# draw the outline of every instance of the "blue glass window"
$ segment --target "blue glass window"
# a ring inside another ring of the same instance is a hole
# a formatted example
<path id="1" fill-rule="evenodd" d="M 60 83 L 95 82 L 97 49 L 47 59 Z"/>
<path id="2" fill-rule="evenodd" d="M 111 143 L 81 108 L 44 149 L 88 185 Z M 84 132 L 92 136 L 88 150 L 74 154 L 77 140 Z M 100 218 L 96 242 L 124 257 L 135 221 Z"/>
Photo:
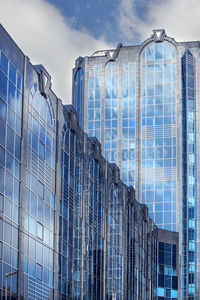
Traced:
<path id="1" fill-rule="evenodd" d="M 11 82 L 9 82 L 8 93 L 8 103 L 10 107 L 14 110 L 15 110 L 15 104 L 16 90 L 14 86 Z"/>
<path id="2" fill-rule="evenodd" d="M 5 55 L 1 52 L 0 61 L 0 68 L 7 76 L 8 74 L 8 60 Z"/>
<path id="3" fill-rule="evenodd" d="M 14 66 L 10 63 L 9 66 L 9 78 L 12 82 L 15 86 L 16 84 L 16 70 Z"/>
<path id="4" fill-rule="evenodd" d="M 7 101 L 7 79 L 5 75 L 1 72 L 0 73 L 0 97 L 6 101 Z"/>
<path id="5" fill-rule="evenodd" d="M 0 115 L 4 120 L 6 117 L 6 106 L 4 102 L 0 99 Z"/>

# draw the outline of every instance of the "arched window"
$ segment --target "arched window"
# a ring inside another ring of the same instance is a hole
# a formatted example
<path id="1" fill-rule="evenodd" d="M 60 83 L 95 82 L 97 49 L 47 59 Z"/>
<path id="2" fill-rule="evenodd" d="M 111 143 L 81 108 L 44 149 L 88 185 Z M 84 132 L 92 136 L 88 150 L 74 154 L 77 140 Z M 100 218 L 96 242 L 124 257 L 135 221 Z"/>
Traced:
<path id="1" fill-rule="evenodd" d="M 176 58 L 176 52 L 174 47 L 168 43 L 166 42 L 162 42 L 164 43 L 152 43 L 147 45 L 144 50 L 142 54 L 142 59 L 147 61 L 154 60 L 168 60 Z"/>
<path id="2" fill-rule="evenodd" d="M 113 61 L 111 61 L 106 64 L 105 69 L 105 123 L 104 127 L 105 127 L 104 131 L 105 143 L 105 158 L 110 162 L 118 163 L 118 136 L 119 132 L 118 127 L 119 105 L 119 64 Z"/>
<path id="3" fill-rule="evenodd" d="M 42 289 L 41 283 L 45 283 L 47 293 L 52 294 L 52 290 L 54 283 L 53 263 L 54 245 L 55 219 L 55 141 L 56 137 L 55 132 L 55 122 L 53 110 L 50 99 L 43 96 L 40 92 L 38 87 L 38 83 L 35 83 L 31 89 L 28 106 L 28 141 L 27 150 L 26 187 L 25 201 L 24 210 L 25 208 L 24 217 L 25 221 L 24 224 L 26 243 L 30 245 L 30 249 L 34 249 L 34 240 L 37 239 L 37 249 L 41 255 L 40 264 L 39 266 L 37 257 L 32 256 L 30 261 L 27 260 L 27 264 L 31 265 L 26 272 L 30 275 L 35 277 L 33 285 L 41 289 L 41 298 L 44 295 Z M 34 239 L 31 236 L 34 236 Z"/>
<path id="4" fill-rule="evenodd" d="M 164 42 L 158 43 L 152 42 L 146 46 L 141 54 L 141 73 L 142 77 L 141 86 L 141 123 L 142 128 L 141 133 L 141 147 L 142 159 L 141 174 L 142 202 L 148 204 L 150 215 L 156 224 L 165 229 L 172 230 L 176 230 L 176 151 L 177 123 L 176 106 L 177 102 L 176 93 L 176 51 L 174 46 L 165 40 Z"/>
<path id="5" fill-rule="evenodd" d="M 34 84 L 31 90 L 31 92 L 29 98 L 29 102 L 36 112 L 38 113 L 41 120 L 43 122 L 47 123 L 48 126 L 54 131 L 55 131 L 55 120 L 53 110 L 50 99 L 48 97 L 46 98 L 41 94 L 38 88 L 38 84 Z"/>
<path id="6" fill-rule="evenodd" d="M 55 167 L 55 121 L 54 114 L 50 99 L 48 97 L 46 98 L 41 94 L 38 88 L 38 84 L 36 82 L 31 89 L 31 92 L 29 98 L 29 144 L 31 145 L 32 149 L 38 156 L 39 153 L 39 159 L 45 161 L 53 170 Z"/>

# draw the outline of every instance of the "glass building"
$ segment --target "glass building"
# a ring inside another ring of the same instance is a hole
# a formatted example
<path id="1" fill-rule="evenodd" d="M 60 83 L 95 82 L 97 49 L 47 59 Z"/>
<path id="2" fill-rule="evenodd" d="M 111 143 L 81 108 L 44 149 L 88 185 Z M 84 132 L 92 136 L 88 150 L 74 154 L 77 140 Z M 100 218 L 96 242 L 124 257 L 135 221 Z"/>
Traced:
<path id="1" fill-rule="evenodd" d="M 200 176 L 199 163 L 199 111 L 200 53 L 199 42 L 177 42 L 172 38 L 168 37 L 163 29 L 153 30 L 153 35 L 140 45 L 129 46 L 117 45 L 116 49 L 96 51 L 93 55 L 77 59 L 73 80 L 73 103 L 76 110 L 78 102 L 81 107 L 83 124 L 80 124 L 89 136 L 96 136 L 102 145 L 102 151 L 105 157 L 109 162 L 116 163 L 120 169 L 122 181 L 128 185 L 134 186 L 138 201 L 148 206 L 150 215 L 159 228 L 180 232 L 180 252 L 182 256 L 181 269 L 181 279 L 182 299 L 200 299 L 200 278 L 199 221 L 199 180 Z M 84 90 L 84 96 L 77 102 L 77 88 Z M 82 75 L 81 81 L 76 79 L 80 71 Z"/>
<path id="2" fill-rule="evenodd" d="M 147 205 L 137 203 L 133 187 L 125 185 L 120 178 L 120 173 L 116 164 L 107 162 L 101 153 L 101 146 L 97 139 L 88 136 L 79 125 L 78 114 L 72 106 L 64 106 L 51 89 L 51 77 L 42 65 L 33 66 L 27 56 L 24 55 L 2 26 L 0 26 L 0 299 L 28 299 L 115 300 L 148 299 L 156 300 L 179 299 L 179 235 L 175 232 L 159 229 L 149 216 Z M 108 83 L 109 88 L 117 90 L 112 93 L 113 103 L 107 110 L 111 112 L 113 108 L 116 114 L 108 113 L 109 118 L 108 123 L 113 133 L 113 139 L 107 139 L 108 143 L 113 143 L 113 148 L 109 155 L 116 155 L 116 138 L 118 122 L 117 77 L 119 67 L 111 63 L 107 70 L 109 76 L 115 76 Z M 80 70 L 76 76 L 78 82 L 76 87 L 77 97 L 83 97 L 84 87 L 82 80 L 84 73 Z M 101 111 L 99 107 L 100 80 L 95 79 L 97 89 L 96 96 L 97 115 L 99 119 Z M 102 68 L 95 68 L 94 74 L 100 74 Z M 79 113 L 84 111 L 80 101 Z"/>

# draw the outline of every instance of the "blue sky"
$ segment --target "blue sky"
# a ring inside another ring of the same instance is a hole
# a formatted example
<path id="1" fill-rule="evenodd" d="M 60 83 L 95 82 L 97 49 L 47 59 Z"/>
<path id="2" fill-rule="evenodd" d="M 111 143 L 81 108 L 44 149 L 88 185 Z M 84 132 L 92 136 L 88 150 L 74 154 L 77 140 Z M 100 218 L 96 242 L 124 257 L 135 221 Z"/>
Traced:
<path id="1" fill-rule="evenodd" d="M 78 30 L 83 28 L 93 36 L 96 38 L 104 37 L 107 42 L 116 44 L 119 42 L 124 42 L 125 44 L 138 43 L 141 41 L 139 35 L 136 31 L 134 37 L 131 41 L 126 37 L 123 34 L 118 27 L 118 18 L 121 0 L 112 0 L 108 1 L 104 0 L 78 0 L 74 1 L 52 0 L 48 0 L 48 2 L 56 6 L 60 11 L 72 28 Z M 147 12 L 149 0 L 142 0 L 140 1 L 132 1 L 134 4 L 134 13 L 141 19 L 145 19 Z"/>
<path id="2" fill-rule="evenodd" d="M 98 0 L 94 1 L 88 0 L 83 1 L 83 0 L 70 1 L 56 0 L 58 1 L 52 0 L 47 1 L 55 5 L 59 9 L 71 26 L 73 28 L 78 30 L 83 28 L 92 35 L 99 39 L 103 35 L 107 41 L 118 42 L 118 35 L 116 31 L 115 32 L 116 24 L 115 12 L 119 4 L 119 0 L 110 1 L 102 0 Z"/>
<path id="3" fill-rule="evenodd" d="M 72 70 L 75 64 L 76 58 L 80 56 L 89 56 L 97 50 L 114 49 L 119 42 L 124 45 L 139 44 L 152 35 L 152 29 L 164 28 L 168 36 L 173 37 L 178 41 L 200 40 L 200 0 L 84 0 L 0 0 L 0 21 L 5 28 L 16 42 L 24 53 L 28 55 L 33 64 L 43 64 L 52 77 L 52 86 L 57 96 L 61 98 L 64 103 L 71 103 L 72 85 Z"/>

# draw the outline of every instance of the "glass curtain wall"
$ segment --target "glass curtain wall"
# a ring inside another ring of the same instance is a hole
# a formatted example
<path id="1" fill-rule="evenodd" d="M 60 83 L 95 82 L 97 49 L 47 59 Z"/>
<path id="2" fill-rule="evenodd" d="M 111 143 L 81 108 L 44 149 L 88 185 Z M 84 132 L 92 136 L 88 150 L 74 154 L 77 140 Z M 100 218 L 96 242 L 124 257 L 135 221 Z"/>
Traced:
<path id="1" fill-rule="evenodd" d="M 83 120 L 84 112 L 84 72 L 82 68 L 80 68 L 79 70 L 78 68 L 76 75 L 75 74 L 74 87 L 74 96 L 75 102 L 74 100 L 74 105 L 79 115 L 79 124 L 82 129 L 84 124 L 83 125 L 84 119 Z"/>
<path id="2" fill-rule="evenodd" d="M 156 224 L 161 228 L 172 230 L 176 230 L 176 55 L 174 47 L 167 42 L 160 43 L 150 43 L 144 49 L 141 58 L 142 84 L 142 102 L 141 106 L 142 110 L 141 130 L 142 146 L 141 144 L 142 152 L 141 180 L 142 196 L 142 202 L 148 204 L 150 215 Z"/>
<path id="3" fill-rule="evenodd" d="M 105 69 L 105 110 L 104 133 L 104 151 L 105 159 L 109 161 L 118 164 L 118 141 L 119 137 L 118 136 L 119 132 L 118 125 L 118 121 L 119 99 L 119 67 L 118 63 L 114 62 L 107 62 Z"/>
<path id="4" fill-rule="evenodd" d="M 82 242 L 82 204 L 81 200 L 82 186 L 82 159 L 83 159 L 81 143 L 76 133 L 69 129 L 69 121 L 64 126 L 63 130 L 61 156 L 61 184 L 62 198 L 60 199 L 59 222 L 59 247 L 58 270 L 59 279 L 58 280 L 58 288 L 61 296 L 68 299 L 81 299 L 82 292 L 81 290 Z"/>
<path id="5" fill-rule="evenodd" d="M 28 298 L 34 298 L 53 299 L 54 275 L 54 243 L 55 221 L 55 124 L 54 113 L 52 108 L 50 99 L 43 97 L 39 91 L 37 81 L 32 88 L 30 93 L 29 100 L 28 131 L 28 145 L 26 178 L 24 210 L 24 232 L 23 236 L 24 246 L 24 262 L 25 284 L 28 288 L 25 292 Z"/>
<path id="6" fill-rule="evenodd" d="M 126 223 L 127 229 L 127 271 L 125 277 L 126 275 L 127 281 L 126 283 L 127 287 L 126 294 L 127 300 L 133 299 L 137 299 L 137 274 L 136 257 L 135 252 L 136 254 L 137 244 L 137 234 L 138 230 L 137 215 L 136 210 L 137 212 L 137 205 L 136 203 L 132 204 L 128 203 L 127 205 L 127 209 L 126 213 L 127 217 L 127 225 Z"/>
<path id="7" fill-rule="evenodd" d="M 100 163 L 94 159 L 93 151 L 89 152 L 88 159 L 86 175 L 87 175 L 86 183 L 85 204 L 85 222 L 84 220 L 85 228 L 85 237 L 84 268 L 83 282 L 84 290 L 84 295 L 85 299 L 89 298 L 98 300 L 99 299 L 103 299 L 104 285 L 105 280 L 104 251 L 105 236 L 104 233 L 104 220 L 105 216 L 104 211 L 104 179 L 102 169 Z"/>
<path id="8" fill-rule="evenodd" d="M 107 275 L 106 288 L 107 300 L 112 299 L 118 300 L 122 299 L 124 293 L 123 288 L 123 255 L 124 257 L 123 248 L 122 234 L 123 210 L 123 193 L 122 186 L 114 184 L 111 179 L 109 183 L 110 188 L 109 189 L 108 207 L 107 234 Z"/>
<path id="9" fill-rule="evenodd" d="M 183 232 L 182 238 L 183 240 L 182 267 L 183 298 L 187 296 L 191 300 L 195 299 L 195 98 L 195 76 L 195 61 L 190 51 L 187 50 L 182 59 L 182 115 L 183 137 L 182 139 L 183 143 L 182 147 L 183 151 L 182 157 L 183 165 L 183 190 L 182 220 Z"/>
<path id="10" fill-rule="evenodd" d="M 135 115 L 135 63 L 131 62 L 123 62 L 122 65 L 122 167 L 121 165 L 122 173 L 122 179 L 125 184 L 134 186 L 135 170 L 135 122 L 136 124 Z"/>
<path id="11" fill-rule="evenodd" d="M 176 245 L 167 243 L 159 242 L 158 245 L 158 261 L 159 265 L 158 272 L 158 299 L 168 300 L 169 299 L 177 300 L 178 298 L 178 280 L 176 266 L 177 265 L 176 258 Z"/>
<path id="12" fill-rule="evenodd" d="M 0 217 L 0 292 L 3 296 L 3 289 L 5 289 L 5 273 L 18 272 L 18 236 L 19 216 L 20 194 L 21 166 L 21 135 L 22 113 L 22 92 L 23 76 L 9 60 L 1 50 L 0 52 Z M 8 278 L 8 295 L 14 298 L 17 293 L 18 274 L 14 274 L 12 277 Z"/>
<path id="13" fill-rule="evenodd" d="M 88 131 L 87 129 L 88 136 L 93 137 L 95 136 L 100 142 L 101 140 L 101 117 L 102 93 L 101 89 L 102 83 L 102 66 L 100 65 L 89 65 L 88 68 Z"/>

